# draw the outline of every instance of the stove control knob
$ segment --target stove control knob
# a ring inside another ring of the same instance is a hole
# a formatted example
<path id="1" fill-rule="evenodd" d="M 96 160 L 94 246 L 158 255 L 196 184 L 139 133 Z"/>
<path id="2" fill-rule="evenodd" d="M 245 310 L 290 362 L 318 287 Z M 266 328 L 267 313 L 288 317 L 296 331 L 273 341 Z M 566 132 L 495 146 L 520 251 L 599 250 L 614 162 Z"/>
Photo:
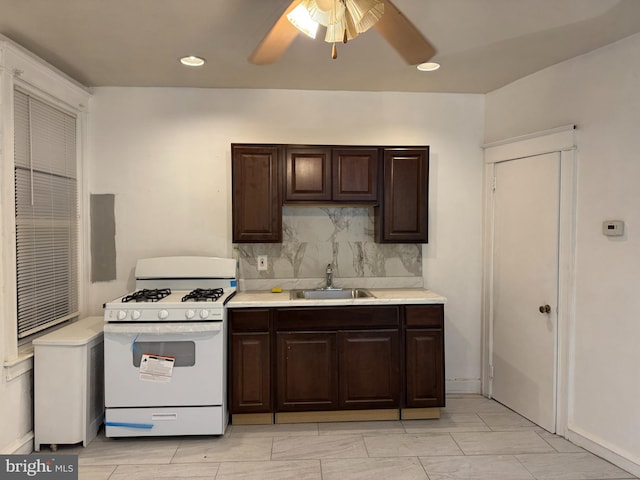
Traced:
<path id="1" fill-rule="evenodd" d="M 168 311 L 163 309 L 158 312 L 158 318 L 162 320 L 167 319 L 169 315 L 169 313 Z"/>
<path id="2" fill-rule="evenodd" d="M 209 311 L 205 309 L 205 310 L 200 311 L 200 315 L 201 319 L 206 319 L 209 315 Z"/>
<path id="3" fill-rule="evenodd" d="M 195 315 L 195 311 L 191 309 L 190 309 L 186 311 L 185 314 L 186 319 L 192 319 Z"/>
<path id="4" fill-rule="evenodd" d="M 125 311 L 118 311 L 117 316 L 118 320 L 125 320 L 127 316 L 127 312 Z"/>
<path id="5" fill-rule="evenodd" d="M 141 316 L 141 312 L 139 311 L 134 310 L 131 315 L 132 319 L 134 320 L 138 320 Z"/>

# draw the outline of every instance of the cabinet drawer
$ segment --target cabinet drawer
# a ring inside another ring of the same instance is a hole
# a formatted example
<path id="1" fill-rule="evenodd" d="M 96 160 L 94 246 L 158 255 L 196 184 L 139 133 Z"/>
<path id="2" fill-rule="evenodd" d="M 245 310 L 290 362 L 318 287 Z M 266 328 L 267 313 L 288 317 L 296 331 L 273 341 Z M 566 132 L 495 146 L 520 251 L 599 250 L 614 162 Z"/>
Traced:
<path id="1" fill-rule="evenodd" d="M 247 309 L 245 310 L 229 310 L 229 314 L 232 332 L 236 332 L 265 331 L 269 331 L 269 309 Z"/>
<path id="2" fill-rule="evenodd" d="M 405 307 L 405 323 L 407 327 L 418 327 L 443 328 L 444 322 L 444 305 L 440 304 L 434 305 L 412 306 Z"/>
<path id="3" fill-rule="evenodd" d="M 278 309 L 276 315 L 276 329 L 280 331 L 297 330 L 349 330 L 363 328 L 371 329 L 377 327 L 398 327 L 399 323 L 398 307 L 392 306 L 359 307 L 289 308 Z"/>

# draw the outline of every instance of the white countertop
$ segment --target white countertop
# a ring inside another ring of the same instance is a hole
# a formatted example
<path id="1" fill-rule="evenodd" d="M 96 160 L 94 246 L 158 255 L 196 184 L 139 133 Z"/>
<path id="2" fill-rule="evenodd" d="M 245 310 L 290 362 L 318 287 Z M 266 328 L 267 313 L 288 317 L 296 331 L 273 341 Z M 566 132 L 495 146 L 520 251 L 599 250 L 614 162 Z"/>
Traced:
<path id="1" fill-rule="evenodd" d="M 63 345 L 72 346 L 85 345 L 97 337 L 103 334 L 104 320 L 104 316 L 94 316 L 84 318 L 36 339 L 32 342 L 34 346 L 45 345 Z"/>
<path id="2" fill-rule="evenodd" d="M 418 288 L 410 289 L 366 289 L 373 294 L 375 298 L 341 299 L 301 300 L 290 300 L 290 291 L 284 290 L 280 293 L 273 293 L 269 291 L 246 291 L 238 292 L 227 304 L 228 308 L 275 307 L 335 306 L 372 305 L 426 304 L 446 304 L 446 298 L 432 291 Z"/>

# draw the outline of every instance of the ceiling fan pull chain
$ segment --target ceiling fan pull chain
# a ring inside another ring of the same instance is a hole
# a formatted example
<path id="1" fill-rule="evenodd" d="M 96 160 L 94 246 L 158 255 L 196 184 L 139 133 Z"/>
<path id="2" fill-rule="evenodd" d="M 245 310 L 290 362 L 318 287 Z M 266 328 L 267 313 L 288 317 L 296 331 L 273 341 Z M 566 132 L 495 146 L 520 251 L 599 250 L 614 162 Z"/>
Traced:
<path id="1" fill-rule="evenodd" d="M 333 43 L 332 46 L 332 51 L 331 55 L 332 59 L 337 59 L 337 47 L 335 43 Z"/>

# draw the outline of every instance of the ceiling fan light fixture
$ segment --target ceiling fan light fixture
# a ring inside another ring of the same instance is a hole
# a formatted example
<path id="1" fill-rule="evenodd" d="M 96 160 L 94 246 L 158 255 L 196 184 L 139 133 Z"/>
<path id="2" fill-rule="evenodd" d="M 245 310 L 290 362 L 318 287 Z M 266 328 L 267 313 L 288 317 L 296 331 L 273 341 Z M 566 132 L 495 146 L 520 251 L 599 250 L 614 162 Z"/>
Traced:
<path id="1" fill-rule="evenodd" d="M 301 3 L 290 12 L 287 16 L 287 18 L 291 24 L 303 33 L 313 39 L 316 39 L 317 30 L 319 25 L 311 16 L 307 6 L 307 1 Z"/>
<path id="2" fill-rule="evenodd" d="M 428 72 L 437 70 L 440 68 L 440 64 L 439 64 L 435 62 L 425 62 L 418 65 L 417 64 L 417 69 L 421 71 Z"/>
<path id="3" fill-rule="evenodd" d="M 359 33 L 350 16 L 347 13 L 339 22 L 328 25 L 326 30 L 325 41 L 329 43 L 339 43 L 344 41 L 346 32 L 346 39 L 347 41 L 357 37 Z"/>
<path id="4" fill-rule="evenodd" d="M 185 56 L 180 58 L 179 60 L 181 64 L 190 67 L 200 67 L 204 65 L 205 63 L 205 59 L 201 57 L 193 55 L 188 55 L 190 56 Z"/>
<path id="5" fill-rule="evenodd" d="M 344 17 L 346 10 L 344 3 L 340 0 L 303 0 L 302 4 L 308 11 L 311 18 L 318 23 L 326 27 L 341 21 Z"/>
<path id="6" fill-rule="evenodd" d="M 375 24 L 381 17 L 384 11 L 384 3 L 379 0 L 302 0 L 286 17 L 298 30 L 315 39 L 319 25 L 326 26 L 325 42 L 334 43 L 355 38 Z"/>
<path id="7" fill-rule="evenodd" d="M 359 33 L 363 33 L 373 26 L 382 16 L 384 12 L 384 3 L 378 0 L 345 0 L 346 7 Z"/>

